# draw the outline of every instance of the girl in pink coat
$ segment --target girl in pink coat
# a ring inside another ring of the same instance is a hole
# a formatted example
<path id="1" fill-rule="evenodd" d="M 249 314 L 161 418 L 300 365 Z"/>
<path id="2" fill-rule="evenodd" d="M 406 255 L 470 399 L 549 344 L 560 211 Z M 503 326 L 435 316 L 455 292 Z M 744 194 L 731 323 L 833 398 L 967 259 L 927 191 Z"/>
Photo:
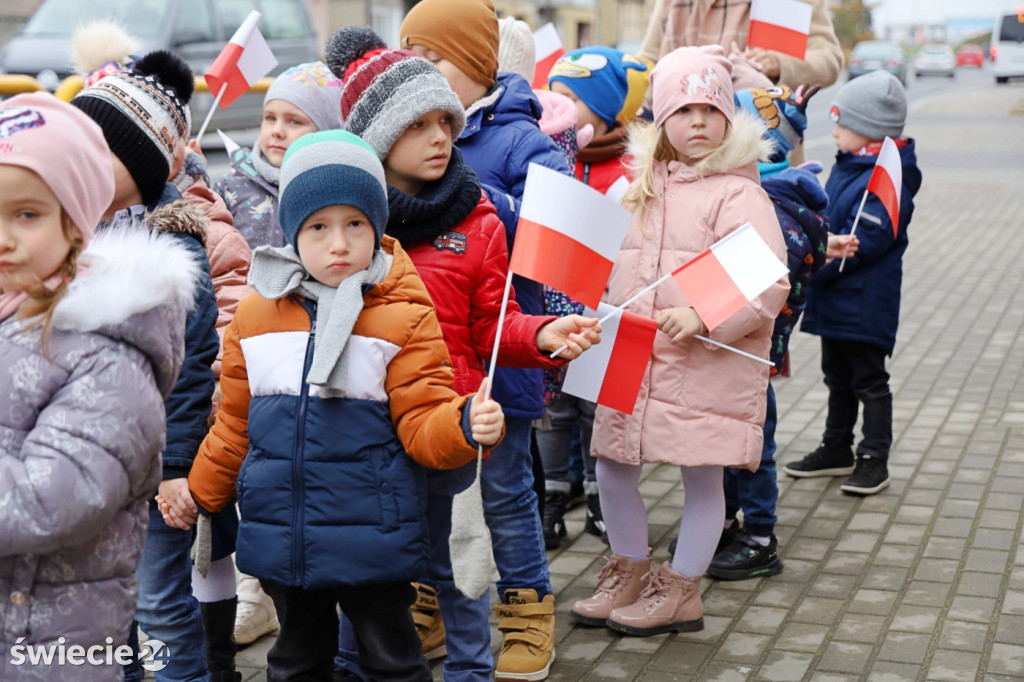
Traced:
<path id="1" fill-rule="evenodd" d="M 698 334 L 767 359 L 774 319 L 785 302 L 789 286 L 786 275 L 710 333 L 679 288 L 669 281 L 630 304 L 631 311 L 657 319 L 658 329 L 651 360 L 632 415 L 598 407 L 592 439 L 600 498 L 613 555 L 602 571 L 593 597 L 576 602 L 571 612 L 578 621 L 640 636 L 704 629 L 699 586 L 721 536 L 725 502 L 722 483 L 724 466 L 756 468 L 760 460 L 769 366 L 693 338 Z M 734 112 L 731 65 L 720 47 L 679 48 L 662 59 L 652 73 L 654 126 L 634 134 L 630 149 L 635 180 L 622 202 L 635 212 L 608 284 L 606 301 L 617 306 L 749 221 L 783 263 L 787 251 L 773 206 L 760 186 L 756 161 L 771 154 L 771 143 L 762 140 L 762 125 L 744 112 Z M 646 511 L 637 486 L 644 463 L 654 462 L 679 465 L 686 495 L 678 545 L 672 562 L 651 564 Z"/>

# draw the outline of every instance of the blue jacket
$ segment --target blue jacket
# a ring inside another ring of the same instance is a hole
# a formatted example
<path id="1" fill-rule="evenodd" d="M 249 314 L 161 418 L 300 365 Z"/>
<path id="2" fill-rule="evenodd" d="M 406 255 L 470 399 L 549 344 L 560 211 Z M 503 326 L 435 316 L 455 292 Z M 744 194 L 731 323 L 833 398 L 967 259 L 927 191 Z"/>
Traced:
<path id="1" fill-rule="evenodd" d="M 529 164 L 537 163 L 575 177 L 553 140 L 541 131 L 538 124 L 542 111 L 541 105 L 525 79 L 514 73 L 499 73 L 496 85 L 480 100 L 468 108 L 466 126 L 457 142 L 465 162 L 476 172 L 505 224 L 509 253 L 513 248 L 519 208 Z M 499 368 L 495 377 L 494 397 L 502 406 L 506 416 L 533 419 L 543 415 L 543 371 L 538 369 L 519 369 Z M 536 282 L 516 276 L 513 280 L 517 300 L 525 314 L 544 314 L 542 286 Z M 501 193 L 509 194 L 515 202 L 515 211 L 512 215 L 503 210 Z"/>
<path id="2" fill-rule="evenodd" d="M 194 293 L 194 308 L 187 314 L 185 332 L 185 358 L 172 392 L 165 402 L 166 418 L 166 447 L 163 453 L 163 480 L 186 477 L 207 431 L 215 384 L 212 368 L 220 347 L 216 326 L 218 311 L 205 248 L 205 217 L 189 208 L 173 184 L 167 183 L 160 197 L 149 206 L 132 208 L 118 212 L 113 221 L 115 227 L 147 221 L 147 215 L 159 210 L 194 214 L 188 219 L 158 221 L 159 225 L 186 247 L 201 267 L 201 274 Z M 177 231 L 171 231 L 166 225 L 173 225 Z"/>
<path id="3" fill-rule="evenodd" d="M 774 365 L 771 369 L 772 376 L 780 374 L 787 377 L 786 364 L 788 345 L 792 332 L 806 306 L 811 276 L 825 264 L 828 230 L 828 220 L 823 214 L 829 199 L 812 171 L 796 168 L 788 168 L 784 171 L 762 178 L 762 187 L 771 199 L 786 242 L 790 289 L 786 302 L 775 321 L 770 350 L 770 358 Z"/>
<path id="4" fill-rule="evenodd" d="M 917 166 L 913 140 L 908 140 L 901 150 L 903 184 L 900 202 L 900 226 L 895 238 L 890 219 L 879 198 L 874 193 L 869 193 L 856 234 L 860 243 L 857 255 L 847 259 L 843 273 L 839 272 L 840 259 L 835 259 L 814 275 L 802 326 L 802 331 L 834 339 L 860 342 L 883 348 L 890 356 L 893 352 L 898 324 L 902 275 L 902 258 L 908 244 L 907 230 L 914 210 L 913 198 L 921 186 L 922 176 Z M 860 156 L 840 151 L 825 187 L 830 201 L 826 212 L 833 234 L 849 234 L 876 161 L 877 155 Z"/>

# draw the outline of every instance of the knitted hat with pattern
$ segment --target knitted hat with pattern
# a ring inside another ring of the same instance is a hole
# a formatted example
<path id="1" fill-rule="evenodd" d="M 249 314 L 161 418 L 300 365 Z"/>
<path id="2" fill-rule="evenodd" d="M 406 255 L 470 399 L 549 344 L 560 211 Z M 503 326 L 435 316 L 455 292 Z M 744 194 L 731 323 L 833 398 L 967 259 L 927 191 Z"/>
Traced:
<path id="1" fill-rule="evenodd" d="M 188 117 L 186 109 L 194 88 L 193 72 L 183 60 L 168 51 L 157 51 L 148 54 L 135 63 L 133 68 L 108 75 L 80 92 L 71 102 L 99 124 L 112 153 L 124 164 L 139 190 L 144 204 L 150 204 L 158 198 L 168 178 L 179 140 L 188 135 Z"/>
<path id="2" fill-rule="evenodd" d="M 711 104 L 719 109 L 731 124 L 735 108 L 731 78 L 733 65 L 725 56 L 724 51 L 719 45 L 697 47 L 680 47 L 665 55 L 657 64 L 651 74 L 652 102 L 655 127 L 661 128 L 666 119 L 684 106 L 699 103 Z"/>
<path id="3" fill-rule="evenodd" d="M 306 114 L 318 130 L 338 129 L 342 126 L 340 109 L 341 83 L 323 62 L 311 62 L 292 67 L 278 75 L 267 90 L 264 100 L 264 105 L 271 100 L 283 100 L 293 105 Z"/>
<path id="4" fill-rule="evenodd" d="M 297 249 L 297 235 L 302 225 L 310 215 L 328 206 L 343 205 L 355 207 L 367 216 L 376 233 L 376 247 L 380 247 L 380 241 L 388 220 L 387 186 L 382 165 L 374 149 L 354 134 L 337 129 L 306 134 L 297 139 L 288 149 L 282 162 L 278 213 L 280 224 L 290 244 Z"/>
<path id="5" fill-rule="evenodd" d="M 452 116 L 451 127 L 453 139 L 458 138 L 465 125 L 465 112 L 458 98 L 441 72 L 430 62 L 405 50 L 388 49 L 382 39 L 367 26 L 345 26 L 332 35 L 325 50 L 325 59 L 332 72 L 342 81 L 341 100 L 341 114 L 345 129 L 361 137 L 375 149 L 381 159 L 386 158 L 394 144 L 410 125 L 420 117 L 434 111 L 445 111 Z"/>

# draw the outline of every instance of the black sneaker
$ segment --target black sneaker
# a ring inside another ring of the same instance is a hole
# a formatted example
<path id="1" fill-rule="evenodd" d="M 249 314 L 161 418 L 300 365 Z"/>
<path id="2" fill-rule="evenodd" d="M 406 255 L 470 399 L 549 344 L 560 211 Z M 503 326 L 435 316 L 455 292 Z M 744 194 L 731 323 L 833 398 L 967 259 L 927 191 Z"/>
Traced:
<path id="1" fill-rule="evenodd" d="M 738 523 L 734 520 L 733 524 L 727 528 L 723 528 L 722 534 L 717 545 L 715 553 L 716 555 L 732 543 L 740 531 Z M 678 537 L 671 539 L 668 550 L 670 557 L 674 556 L 678 541 Z"/>
<path id="2" fill-rule="evenodd" d="M 792 477 L 803 478 L 833 476 L 848 476 L 855 471 L 853 450 L 847 445 L 829 445 L 823 442 L 819 445 L 817 449 L 800 460 L 788 463 L 783 467 L 783 471 Z"/>
<path id="3" fill-rule="evenodd" d="M 543 534 L 546 549 L 550 550 L 559 548 L 562 539 L 566 537 L 567 533 L 563 516 L 566 510 L 567 494 L 560 491 L 549 491 L 545 493 L 544 511 L 542 521 Z"/>
<path id="4" fill-rule="evenodd" d="M 867 456 L 860 456 L 857 461 L 855 470 L 841 486 L 841 491 L 857 495 L 873 495 L 888 487 L 890 483 L 886 461 L 875 457 Z"/>
<path id="5" fill-rule="evenodd" d="M 572 477 L 570 481 L 570 488 L 566 502 L 566 511 L 570 510 L 587 501 L 587 496 L 584 489 L 584 479 L 581 475 L 580 477 Z"/>
<path id="6" fill-rule="evenodd" d="M 777 553 L 777 538 L 772 534 L 768 546 L 762 546 L 749 535 L 744 532 L 736 535 L 734 541 L 715 555 L 708 568 L 708 574 L 721 580 L 743 580 L 777 575 L 783 571 L 783 564 Z"/>
<path id="7" fill-rule="evenodd" d="M 587 495 L 587 505 L 586 518 L 584 532 L 599 537 L 605 544 L 609 544 L 606 527 L 604 522 L 598 494 Z"/>

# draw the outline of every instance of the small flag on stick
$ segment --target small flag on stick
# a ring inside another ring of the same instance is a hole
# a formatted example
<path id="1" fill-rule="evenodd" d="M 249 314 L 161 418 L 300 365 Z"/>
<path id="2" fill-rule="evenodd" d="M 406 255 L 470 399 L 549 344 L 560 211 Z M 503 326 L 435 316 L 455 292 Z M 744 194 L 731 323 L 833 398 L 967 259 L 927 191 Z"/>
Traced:
<path id="1" fill-rule="evenodd" d="M 212 93 L 217 94 L 220 108 L 225 109 L 239 97 L 250 89 L 255 82 L 267 74 L 277 65 L 277 61 L 257 26 L 262 14 L 254 9 L 238 29 L 205 74 L 205 79 Z"/>
<path id="2" fill-rule="evenodd" d="M 807 43 L 811 20 L 812 6 L 799 0 L 751 0 L 750 21 L 747 42 L 747 47 L 758 47 L 772 50 L 801 59 L 805 58 Z"/>
<path id="3" fill-rule="evenodd" d="M 890 137 L 886 137 L 868 183 L 867 190 L 877 195 L 887 212 L 892 224 L 894 237 L 898 236 L 900 207 L 900 196 L 902 188 L 902 163 L 899 151 L 895 143 Z"/>
<path id="4" fill-rule="evenodd" d="M 628 414 L 632 413 L 652 351 L 657 329 L 656 321 L 601 303 L 596 312 L 589 309 L 583 313 L 589 317 L 606 316 L 613 313 L 602 325 L 602 343 L 592 347 L 569 365 L 563 387 L 564 392 L 617 410 Z"/>
<path id="5" fill-rule="evenodd" d="M 709 330 L 714 329 L 782 277 L 788 274 L 788 270 L 750 223 L 746 223 L 674 271 L 672 276 Z"/>
<path id="6" fill-rule="evenodd" d="M 547 79 L 553 65 L 565 54 L 565 50 L 553 23 L 549 22 L 533 33 L 533 37 L 535 49 L 535 66 L 533 82 L 531 84 L 532 89 L 544 89 L 547 84 Z"/>
<path id="7" fill-rule="evenodd" d="M 592 308 L 599 304 L 630 220 L 630 213 L 609 198 L 578 181 L 549 168 L 531 163 L 525 184 L 518 228 L 509 267 L 510 271 L 558 290 Z"/>

